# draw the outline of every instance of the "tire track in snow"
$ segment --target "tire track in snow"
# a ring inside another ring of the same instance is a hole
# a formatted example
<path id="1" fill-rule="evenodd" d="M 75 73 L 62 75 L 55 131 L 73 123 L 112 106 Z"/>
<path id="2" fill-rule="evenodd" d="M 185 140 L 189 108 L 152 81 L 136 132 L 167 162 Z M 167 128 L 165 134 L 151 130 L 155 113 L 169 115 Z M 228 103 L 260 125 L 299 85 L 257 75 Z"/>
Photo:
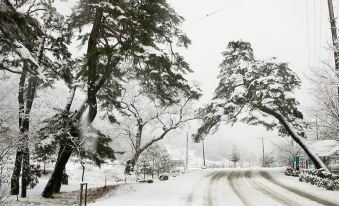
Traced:
<path id="1" fill-rule="evenodd" d="M 209 206 L 213 206 L 213 186 L 215 186 L 215 183 L 221 179 L 222 178 L 228 175 L 227 174 L 227 173 L 222 171 L 220 172 L 216 173 L 218 174 L 213 175 L 210 181 L 208 188 L 207 205 Z M 215 195 L 214 195 L 215 196 L 214 198 L 215 200 L 217 196 Z"/>
<path id="2" fill-rule="evenodd" d="M 294 188 L 288 186 L 276 180 L 269 175 L 268 172 L 264 171 L 260 171 L 260 175 L 269 181 L 276 185 L 289 191 L 305 198 L 323 205 L 332 206 L 338 206 L 338 204 L 332 202 L 312 195 Z"/>
<path id="3" fill-rule="evenodd" d="M 249 182 L 255 189 L 272 199 L 284 205 L 289 206 L 295 206 L 300 205 L 296 202 L 292 201 L 289 199 L 274 191 L 263 186 L 259 183 L 253 178 L 252 171 L 246 171 L 244 175 L 247 180 L 249 180 Z"/>
<path id="4" fill-rule="evenodd" d="M 186 204 L 188 206 L 196 206 L 194 205 L 193 204 L 193 200 L 195 199 L 194 197 L 196 194 L 198 190 L 199 193 L 198 189 L 200 189 L 202 184 L 204 184 L 204 180 L 209 178 L 212 177 L 212 178 L 218 174 L 220 172 L 212 172 L 208 174 L 203 177 L 204 178 L 199 179 L 199 181 L 198 182 L 193 185 L 195 186 L 193 186 L 191 191 L 192 191 L 188 196 Z"/>
<path id="5" fill-rule="evenodd" d="M 251 200 L 249 200 L 246 196 L 246 194 L 242 193 L 240 189 L 237 188 L 235 181 L 237 181 L 239 178 L 241 176 L 239 171 L 237 172 L 236 173 L 232 171 L 228 176 L 227 179 L 229 183 L 229 184 L 233 191 L 238 197 L 244 205 L 248 206 L 252 206 Z"/>

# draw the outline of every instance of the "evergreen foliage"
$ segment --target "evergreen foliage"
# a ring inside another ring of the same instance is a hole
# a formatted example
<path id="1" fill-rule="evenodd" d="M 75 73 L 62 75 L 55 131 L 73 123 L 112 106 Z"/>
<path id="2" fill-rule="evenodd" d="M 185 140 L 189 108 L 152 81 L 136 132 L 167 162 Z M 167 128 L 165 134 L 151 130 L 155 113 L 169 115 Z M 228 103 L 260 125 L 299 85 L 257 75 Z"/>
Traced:
<path id="1" fill-rule="evenodd" d="M 188 65 L 180 54 L 174 51 L 172 44 L 187 47 L 190 41 L 181 31 L 178 26 L 182 23 L 183 18 L 177 15 L 173 9 L 164 0 L 148 1 L 102 1 L 104 0 L 90 1 L 84 0 L 79 2 L 69 20 L 69 28 L 73 32 L 77 31 L 74 35 L 83 45 L 91 40 L 90 35 L 97 34 L 95 45 L 95 49 L 82 58 L 82 64 L 85 71 L 83 76 L 88 77 L 88 66 L 86 69 L 86 64 L 88 64 L 88 58 L 96 58 L 97 70 L 96 76 L 103 75 L 107 82 L 97 96 L 102 99 L 103 105 L 110 105 L 117 106 L 116 97 L 120 95 L 121 88 L 120 81 L 125 80 L 134 79 L 138 80 L 148 94 L 163 101 L 165 103 L 170 103 L 174 102 L 179 93 L 184 93 L 189 95 L 193 94 L 197 96 L 198 92 L 192 89 L 185 79 L 183 75 L 191 71 Z M 98 30 L 87 32 L 83 31 L 86 26 L 96 26 Z M 111 65 L 107 64 L 113 59 L 117 60 Z"/>
<path id="2" fill-rule="evenodd" d="M 266 60 L 259 60 L 255 59 L 250 43 L 241 41 L 229 42 L 226 50 L 223 54 L 224 59 L 220 65 L 219 80 L 219 84 L 215 91 L 212 102 L 200 111 L 200 116 L 203 121 L 202 125 L 194 136 L 194 141 L 199 141 L 210 132 L 216 131 L 221 122 L 232 125 L 238 121 L 244 122 L 250 125 L 261 125 L 270 130 L 274 128 L 279 128 L 280 133 L 289 135 L 294 139 L 310 158 L 314 163 L 317 168 L 323 168 L 327 170 L 325 165 L 308 147 L 303 139 L 304 133 L 301 121 L 303 116 L 298 108 L 299 104 L 293 96 L 294 90 L 300 87 L 301 81 L 294 72 L 289 68 L 287 63 L 280 63 L 274 58 Z"/>
<path id="3" fill-rule="evenodd" d="M 65 73 L 69 73 L 71 62 L 71 55 L 66 45 L 70 43 L 68 38 L 63 31 L 63 26 L 65 22 L 65 18 L 56 11 L 50 0 L 45 0 L 33 1 L 28 0 L 13 4 L 9 1 L 5 1 L 1 7 L 0 14 L 2 17 L 0 21 L 1 28 L 0 31 L 0 40 L 1 56 L 2 60 L 0 64 L 0 69 L 18 74 L 22 73 L 24 63 L 28 64 L 27 69 L 30 75 L 39 77 L 40 81 L 49 84 L 56 79 L 66 77 Z"/>
<path id="4" fill-rule="evenodd" d="M 40 129 L 37 134 L 36 138 L 40 140 L 38 142 L 35 146 L 35 152 L 38 158 L 43 161 L 50 160 L 55 156 L 58 150 L 64 148 L 60 148 L 59 149 L 60 145 L 65 145 L 65 143 L 79 151 L 78 156 L 79 154 L 82 158 L 86 158 L 91 160 L 100 167 L 101 164 L 105 162 L 106 159 L 112 160 L 116 159 L 115 158 L 114 152 L 110 145 L 112 139 L 99 131 L 91 127 L 87 128 L 82 134 L 73 134 L 81 130 L 78 125 L 76 121 L 63 111 L 59 111 L 57 114 L 52 117 L 45 120 L 44 123 L 45 126 Z M 69 135 L 80 136 L 81 137 L 75 138 Z"/>
<path id="5" fill-rule="evenodd" d="M 234 167 L 238 161 L 239 163 L 240 157 L 240 152 L 238 148 L 234 146 L 231 152 L 230 157 L 230 161 L 231 161 L 234 163 Z"/>
<path id="6" fill-rule="evenodd" d="M 18 194 L 18 180 L 22 160 L 26 166 L 22 180 L 26 183 L 29 167 L 29 153 L 28 142 L 29 118 L 36 90 L 40 87 L 52 84 L 56 80 L 62 79 L 70 89 L 70 93 L 65 110 L 58 110 L 57 114 L 46 120 L 36 135 L 39 143 L 35 147 L 35 157 L 42 161 L 48 161 L 48 157 L 57 157 L 55 168 L 43 194 L 44 197 L 51 197 L 52 192 L 60 192 L 59 177 L 72 153 L 76 150 L 81 157 L 87 157 L 95 161 L 99 165 L 107 158 L 111 159 L 115 158 L 113 150 L 109 148 L 110 138 L 90 126 L 98 112 L 98 106 L 108 113 L 109 121 L 116 122 L 117 118 L 109 111 L 116 110 L 121 110 L 121 103 L 119 98 L 124 90 L 124 83 L 135 79 L 146 95 L 153 100 L 159 102 L 163 105 L 171 105 L 179 102 L 183 96 L 195 99 L 199 98 L 201 92 L 190 84 L 184 76 L 192 71 L 181 55 L 175 51 L 175 47 L 186 47 L 190 44 L 190 40 L 180 29 L 183 18 L 176 13 L 165 0 L 140 1 L 112 0 L 80 0 L 70 16 L 66 18 L 58 13 L 54 7 L 52 0 L 25 0 L 17 1 L 5 0 L 1 2 L 0 17 L 0 39 L 1 57 L 0 70 L 10 72 L 21 75 L 19 86 L 19 119 L 22 136 L 21 140 L 23 147 L 18 149 L 14 172 L 12 178 L 12 194 Z M 71 111 L 73 98 L 78 87 L 87 90 L 87 98 L 78 110 Z M 87 45 L 87 50 L 85 54 L 73 59 L 68 49 L 69 45 L 76 41 L 81 45 Z M 86 128 L 82 128 L 82 120 L 88 121 Z"/>
<path id="7" fill-rule="evenodd" d="M 300 87 L 300 81 L 296 74 L 289 68 L 287 63 L 280 63 L 274 58 L 266 60 L 256 60 L 251 45 L 247 42 L 237 41 L 229 43 L 226 50 L 223 54 L 224 60 L 220 65 L 219 80 L 219 84 L 215 92 L 212 102 L 199 112 L 204 122 L 195 137 L 196 142 L 211 131 L 215 131 L 221 122 L 224 122 L 232 125 L 238 121 L 242 121 L 251 125 L 262 125 L 270 130 L 278 126 L 277 122 L 267 116 L 270 116 L 260 111 L 262 107 L 269 107 L 276 111 L 278 111 L 297 129 L 299 134 L 303 134 L 300 120 L 304 117 L 298 108 L 299 103 L 293 96 L 294 90 Z M 286 134 L 284 127 L 278 127 L 281 133 Z"/>

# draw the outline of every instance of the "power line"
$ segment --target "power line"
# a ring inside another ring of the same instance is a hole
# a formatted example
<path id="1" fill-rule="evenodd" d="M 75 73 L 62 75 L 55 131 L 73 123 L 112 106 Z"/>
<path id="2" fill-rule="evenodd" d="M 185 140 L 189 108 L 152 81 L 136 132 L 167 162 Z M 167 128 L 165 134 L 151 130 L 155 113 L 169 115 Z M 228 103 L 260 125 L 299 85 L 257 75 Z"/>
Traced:
<path id="1" fill-rule="evenodd" d="M 197 23 L 204 19 L 212 16 L 218 13 L 223 11 L 224 10 L 233 6 L 240 3 L 242 1 L 240 0 L 241 1 L 234 2 L 218 9 L 203 16 L 198 18 L 190 23 L 189 23 L 186 25 L 184 26 L 189 26 L 193 24 Z"/>
<path id="2" fill-rule="evenodd" d="M 322 1 L 319 1 L 319 45 L 318 43 L 319 49 L 319 54 L 318 65 L 320 68 L 321 64 L 321 59 L 322 59 L 321 55 L 322 45 L 321 47 L 322 37 L 322 26 L 321 22 L 322 18 Z"/>
<path id="3" fill-rule="evenodd" d="M 311 54 L 310 49 L 310 34 L 309 21 L 309 17 L 308 4 L 308 0 L 305 0 L 306 4 L 305 3 L 306 9 L 306 14 L 307 24 L 307 28 L 308 42 L 307 41 L 308 49 L 308 66 L 310 67 L 311 62 L 310 57 Z"/>
<path id="4" fill-rule="evenodd" d="M 317 49 L 318 51 L 317 42 L 317 32 L 316 17 L 316 0 L 314 0 L 313 3 L 313 21 L 314 29 L 313 27 L 314 32 L 313 30 L 314 34 L 314 65 L 316 65 L 317 61 L 318 57 L 317 59 L 318 52 Z"/>

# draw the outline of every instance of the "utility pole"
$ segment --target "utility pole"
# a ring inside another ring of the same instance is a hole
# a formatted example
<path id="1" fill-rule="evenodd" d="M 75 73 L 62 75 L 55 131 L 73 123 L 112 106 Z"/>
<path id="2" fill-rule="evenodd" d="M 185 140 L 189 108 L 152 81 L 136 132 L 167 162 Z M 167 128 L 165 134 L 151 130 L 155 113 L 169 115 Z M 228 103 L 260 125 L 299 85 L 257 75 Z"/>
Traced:
<path id="1" fill-rule="evenodd" d="M 319 132 L 318 129 L 319 131 L 318 126 L 318 115 L 316 115 L 316 139 L 319 140 Z"/>
<path id="2" fill-rule="evenodd" d="M 339 55 L 337 50 L 338 46 L 338 41 L 336 23 L 336 19 L 334 15 L 333 2 L 332 0 L 328 0 L 328 5 L 330 21 L 332 37 L 333 45 L 335 50 L 334 50 L 335 68 L 336 71 L 339 71 Z"/>
<path id="3" fill-rule="evenodd" d="M 187 173 L 188 170 L 188 142 L 189 136 L 187 131 L 187 135 L 186 148 L 186 154 L 185 169 Z"/>
<path id="4" fill-rule="evenodd" d="M 204 139 L 202 139 L 202 143 L 203 155 L 203 166 L 205 169 L 206 165 L 205 156 L 205 152 Z"/>
<path id="5" fill-rule="evenodd" d="M 338 48 L 338 40 L 336 24 L 336 19 L 334 15 L 333 2 L 332 0 L 328 0 L 328 5 L 330 20 L 331 29 L 333 45 L 334 47 L 334 54 L 335 66 L 336 76 L 339 77 L 339 73 L 338 75 L 339 69 L 339 54 L 337 50 Z M 337 97 L 339 102 L 339 87 L 337 87 Z"/>
<path id="6" fill-rule="evenodd" d="M 265 167 L 265 156 L 264 143 L 264 139 L 262 136 L 261 140 L 262 138 L 262 150 L 263 152 L 262 157 L 263 161 L 262 166 Z"/>

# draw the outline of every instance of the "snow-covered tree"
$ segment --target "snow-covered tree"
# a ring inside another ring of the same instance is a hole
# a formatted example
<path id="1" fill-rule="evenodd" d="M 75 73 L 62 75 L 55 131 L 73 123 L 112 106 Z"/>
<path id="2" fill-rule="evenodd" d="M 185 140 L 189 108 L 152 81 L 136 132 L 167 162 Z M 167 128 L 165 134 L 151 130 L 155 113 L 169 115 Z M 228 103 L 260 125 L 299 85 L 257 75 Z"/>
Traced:
<path id="1" fill-rule="evenodd" d="M 240 153 L 239 149 L 235 146 L 234 146 L 229 156 L 229 160 L 232 161 L 234 165 L 233 164 L 234 169 L 236 167 L 236 163 L 240 161 Z"/>
<path id="2" fill-rule="evenodd" d="M 0 69 L 9 72 L 16 74 L 20 74 L 18 98 L 19 104 L 19 123 L 20 137 L 17 146 L 17 152 L 11 182 L 11 194 L 16 195 L 19 193 L 19 181 L 20 171 L 22 170 L 21 196 L 26 198 L 26 188 L 27 188 L 30 170 L 30 153 L 28 144 L 29 140 L 29 130 L 31 111 L 36 91 L 40 85 L 50 85 L 53 78 L 60 77 L 66 64 L 64 60 L 69 57 L 63 36 L 59 33 L 61 28 L 63 19 L 52 6 L 53 1 L 49 0 L 29 1 L 30 0 L 16 1 L 5 0 L 0 2 L 1 4 L 0 36 L 1 60 Z"/>
<path id="3" fill-rule="evenodd" d="M 128 174 L 132 171 L 140 155 L 151 146 L 161 140 L 168 136 L 170 132 L 174 131 L 181 128 L 188 123 L 196 118 L 192 109 L 192 104 L 195 98 L 183 96 L 180 102 L 169 105 L 162 105 L 161 102 L 149 97 L 142 89 L 137 87 L 133 82 L 130 82 L 125 94 L 123 96 L 121 102 L 121 111 L 123 114 L 123 118 L 118 120 L 121 134 L 125 136 L 132 147 L 132 157 L 127 161 L 125 173 Z M 134 90 L 130 88 L 134 86 Z"/>
<path id="4" fill-rule="evenodd" d="M 241 41 L 229 42 L 226 50 L 223 54 L 224 59 L 220 65 L 219 80 L 219 84 L 215 92 L 212 102 L 200 111 L 200 116 L 204 122 L 194 137 L 197 142 L 210 132 L 215 130 L 222 123 L 233 124 L 240 120 L 251 125 L 262 125 L 271 130 L 279 125 L 276 120 L 280 123 L 280 131 L 291 136 L 297 144 L 301 147 L 314 163 L 317 168 L 326 168 L 322 161 L 312 152 L 304 141 L 302 127 L 299 121 L 304 117 L 298 108 L 299 103 L 293 96 L 293 91 L 300 86 L 300 81 L 296 74 L 289 68 L 287 63 L 280 63 L 274 58 L 266 60 L 256 60 L 250 43 Z"/>
<path id="5" fill-rule="evenodd" d="M 293 142 L 286 140 L 285 140 L 278 143 L 274 143 L 273 145 L 275 149 L 274 150 L 274 155 L 276 162 L 280 163 L 281 165 L 288 166 L 294 168 L 294 162 L 297 156 L 301 154 L 302 152 L 300 147 L 294 144 L 293 143 Z"/>
<path id="6" fill-rule="evenodd" d="M 314 117 L 311 125 L 313 129 L 311 133 L 315 140 L 316 138 L 323 139 L 334 139 L 339 140 L 339 129 L 337 125 L 339 124 L 339 107 L 338 84 L 339 80 L 338 76 L 337 71 L 328 64 L 325 64 L 321 67 L 313 70 L 310 80 L 313 85 L 312 93 L 311 93 L 314 97 L 316 103 L 311 109 L 312 116 Z"/>
<path id="7" fill-rule="evenodd" d="M 77 60 L 74 66 L 77 72 L 70 85 L 69 102 L 65 108 L 70 125 L 68 127 L 69 135 L 64 136 L 65 141 L 59 147 L 59 154 L 54 171 L 43 192 L 42 196 L 48 198 L 52 196 L 53 192 L 60 192 L 54 189 L 61 185 L 58 180 L 74 149 L 69 139 L 79 138 L 81 120 L 85 120 L 88 126 L 94 120 L 98 111 L 98 104 L 106 108 L 120 108 L 118 96 L 121 96 L 122 82 L 133 79 L 138 80 L 144 91 L 150 96 L 159 100 L 164 104 L 171 104 L 177 101 L 182 97 L 178 94 L 199 98 L 199 92 L 191 88 L 184 76 L 187 72 L 192 72 L 182 56 L 174 50 L 173 44 L 184 47 L 190 43 L 189 39 L 182 33 L 179 27 L 183 19 L 175 13 L 166 1 L 162 0 L 151 1 L 99 0 L 80 0 L 74 9 L 69 19 L 67 27 L 75 39 L 79 40 L 81 45 L 87 45 L 86 53 Z M 70 110 L 75 91 L 80 86 L 87 89 L 87 96 L 80 108 L 73 112 Z M 86 110 L 88 111 L 84 117 Z"/>
<path id="8" fill-rule="evenodd" d="M 264 155 L 264 159 L 261 158 L 261 162 L 263 162 L 263 166 L 266 167 L 273 167 L 276 166 L 272 164 L 276 163 L 276 156 L 275 158 L 274 154 L 268 153 Z"/>
<path id="9" fill-rule="evenodd" d="M 156 173 L 158 177 L 159 178 L 161 174 L 168 173 L 172 170 L 174 166 L 171 158 L 166 148 L 162 147 L 161 146 L 157 144 L 153 144 L 153 145 L 146 149 L 144 153 L 142 154 L 141 155 L 139 160 L 138 161 L 138 167 L 144 175 L 144 178 L 146 174 L 152 176 L 152 179 Z"/>

